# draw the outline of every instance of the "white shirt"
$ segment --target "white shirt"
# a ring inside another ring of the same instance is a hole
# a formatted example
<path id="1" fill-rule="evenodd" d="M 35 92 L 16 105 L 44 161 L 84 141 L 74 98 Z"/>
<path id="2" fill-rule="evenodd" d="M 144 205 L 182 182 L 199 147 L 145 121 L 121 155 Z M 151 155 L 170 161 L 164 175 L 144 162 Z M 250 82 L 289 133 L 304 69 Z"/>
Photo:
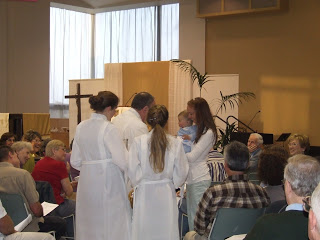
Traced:
<path id="1" fill-rule="evenodd" d="M 148 133 L 148 129 L 146 125 L 142 120 L 139 114 L 135 109 L 131 108 L 130 109 L 119 115 L 112 120 L 112 122 L 119 130 L 121 134 L 123 140 L 128 142 L 127 148 L 130 149 L 130 147 L 135 137 Z"/>
<path id="2" fill-rule="evenodd" d="M 195 183 L 206 180 L 211 180 L 210 174 L 209 173 L 209 169 L 207 165 L 208 155 L 209 152 L 213 146 L 213 143 L 215 139 L 215 137 L 211 129 L 209 129 L 206 133 L 202 135 L 198 142 L 193 144 L 192 147 L 191 152 L 190 152 L 186 154 L 189 164 L 189 172 L 187 180 L 187 183 L 190 184 Z"/>

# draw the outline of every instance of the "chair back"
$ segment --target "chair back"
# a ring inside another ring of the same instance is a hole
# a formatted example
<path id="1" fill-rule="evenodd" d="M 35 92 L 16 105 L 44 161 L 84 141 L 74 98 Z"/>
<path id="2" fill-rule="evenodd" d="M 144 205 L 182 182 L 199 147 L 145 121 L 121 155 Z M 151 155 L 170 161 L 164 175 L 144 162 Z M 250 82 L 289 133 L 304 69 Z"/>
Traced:
<path id="1" fill-rule="evenodd" d="M 3 193 L 1 191 L 0 196 L 1 202 L 7 213 L 11 218 L 15 226 L 16 225 L 17 225 L 28 217 L 28 213 L 25 204 L 21 195 L 17 194 L 13 194 Z"/>
<path id="2" fill-rule="evenodd" d="M 46 181 L 35 181 L 36 183 L 36 189 L 39 194 L 39 202 L 41 203 L 45 201 L 46 202 L 50 203 L 54 203 L 55 204 L 56 202 L 54 194 L 53 189 L 50 183 Z"/>
<path id="3" fill-rule="evenodd" d="M 209 238 L 211 240 L 223 240 L 231 236 L 241 234 L 245 234 L 249 232 L 252 228 L 256 222 L 257 218 L 258 218 L 264 214 L 265 208 L 250 208 L 252 209 L 246 208 L 222 208 L 217 211 L 216 217 L 213 223 Z"/>

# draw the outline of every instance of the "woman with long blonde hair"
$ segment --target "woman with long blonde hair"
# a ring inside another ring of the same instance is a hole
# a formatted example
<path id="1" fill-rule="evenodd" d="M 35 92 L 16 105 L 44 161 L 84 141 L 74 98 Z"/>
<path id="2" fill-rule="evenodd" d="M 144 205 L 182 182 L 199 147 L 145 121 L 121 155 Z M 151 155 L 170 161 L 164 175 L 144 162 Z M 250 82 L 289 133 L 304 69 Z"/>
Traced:
<path id="1" fill-rule="evenodd" d="M 133 186 L 135 187 L 133 211 L 132 234 L 132 240 L 151 239 L 159 239 L 174 240 L 179 239 L 178 220 L 178 211 L 176 199 L 175 189 L 181 186 L 185 181 L 188 171 L 188 163 L 183 148 L 181 140 L 166 133 L 164 129 L 168 119 L 168 112 L 165 106 L 161 105 L 155 105 L 148 111 L 147 121 L 152 129 L 149 133 L 135 138 L 130 148 L 129 157 L 129 165 L 128 174 Z"/>

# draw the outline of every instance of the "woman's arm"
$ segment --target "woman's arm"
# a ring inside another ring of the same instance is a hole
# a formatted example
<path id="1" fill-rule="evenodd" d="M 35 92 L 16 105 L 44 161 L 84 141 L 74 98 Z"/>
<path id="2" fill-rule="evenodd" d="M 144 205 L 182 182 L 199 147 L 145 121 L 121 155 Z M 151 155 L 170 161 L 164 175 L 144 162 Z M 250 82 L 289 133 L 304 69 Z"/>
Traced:
<path id="1" fill-rule="evenodd" d="M 133 186 L 135 186 L 141 181 L 142 177 L 142 171 L 140 157 L 141 150 L 140 141 L 139 142 L 137 138 L 135 138 L 130 148 L 129 155 L 129 160 L 128 175 L 130 179 Z"/>
<path id="2" fill-rule="evenodd" d="M 82 169 L 81 168 L 82 162 L 84 160 L 83 157 L 82 152 L 81 154 L 81 149 L 78 143 L 79 141 L 79 125 L 76 130 L 76 132 L 73 143 L 72 148 L 73 151 L 72 151 L 70 159 L 70 163 L 72 167 L 78 170 Z"/>
<path id="3" fill-rule="evenodd" d="M 73 194 L 73 189 L 70 181 L 69 178 L 65 178 L 61 180 L 62 189 L 68 198 L 69 197 Z"/>
<path id="4" fill-rule="evenodd" d="M 128 152 L 124 144 L 119 131 L 116 127 L 113 127 L 113 128 L 109 130 L 109 132 L 104 135 L 104 142 L 111 154 L 112 158 L 112 162 L 118 166 L 123 172 L 127 172 L 128 164 Z M 112 138 L 109 137 L 112 136 Z"/>
<path id="5" fill-rule="evenodd" d="M 189 163 L 195 162 L 207 149 L 209 153 L 209 151 L 213 146 L 214 139 L 215 137 L 211 129 L 210 129 L 204 134 L 203 134 L 199 140 L 195 145 L 191 152 L 187 153 L 186 155 Z"/>
<path id="6" fill-rule="evenodd" d="M 189 165 L 184 150 L 182 146 L 182 142 L 178 139 L 176 141 L 178 142 L 176 146 L 177 147 L 175 159 L 174 164 L 173 178 L 173 182 L 176 188 L 180 187 L 185 181 L 187 177 L 189 169 Z"/>

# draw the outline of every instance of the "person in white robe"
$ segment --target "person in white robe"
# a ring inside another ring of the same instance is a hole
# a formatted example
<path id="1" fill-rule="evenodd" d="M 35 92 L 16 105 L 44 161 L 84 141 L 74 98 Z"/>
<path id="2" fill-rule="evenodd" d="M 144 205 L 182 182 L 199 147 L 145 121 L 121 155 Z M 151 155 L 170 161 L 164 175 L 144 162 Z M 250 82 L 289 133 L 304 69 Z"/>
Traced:
<path id="1" fill-rule="evenodd" d="M 176 138 L 166 133 L 163 128 L 166 124 L 168 119 L 168 111 L 163 105 L 156 105 L 149 110 L 147 121 L 152 128 L 151 132 L 135 138 L 129 152 L 129 167 L 128 174 L 132 183 L 135 188 L 133 209 L 132 232 L 132 240 L 175 240 L 179 239 L 178 219 L 178 210 L 175 189 L 179 187 L 184 183 L 188 173 L 189 166 L 184 151 L 181 139 Z"/>
<path id="2" fill-rule="evenodd" d="M 112 239 L 131 240 L 131 213 L 123 175 L 127 171 L 128 165 L 128 153 L 124 145 L 118 129 L 109 121 L 114 114 L 119 101 L 118 97 L 110 91 L 102 91 L 96 96 L 89 97 L 89 101 L 91 108 L 96 112 L 91 114 L 91 118 L 80 123 L 77 127 L 73 144 L 73 151 L 71 157 L 71 164 L 75 169 L 80 170 L 80 175 L 77 192 L 76 221 L 76 240 L 86 240 L 90 239 L 99 240 Z"/>
<path id="3" fill-rule="evenodd" d="M 132 101 L 131 108 L 119 115 L 112 119 L 112 123 L 120 130 L 122 138 L 126 145 L 127 149 L 129 149 L 135 137 L 148 133 L 148 129 L 145 123 L 147 115 L 149 110 L 155 103 L 154 97 L 150 94 L 146 92 L 141 92 L 136 94 Z"/>

